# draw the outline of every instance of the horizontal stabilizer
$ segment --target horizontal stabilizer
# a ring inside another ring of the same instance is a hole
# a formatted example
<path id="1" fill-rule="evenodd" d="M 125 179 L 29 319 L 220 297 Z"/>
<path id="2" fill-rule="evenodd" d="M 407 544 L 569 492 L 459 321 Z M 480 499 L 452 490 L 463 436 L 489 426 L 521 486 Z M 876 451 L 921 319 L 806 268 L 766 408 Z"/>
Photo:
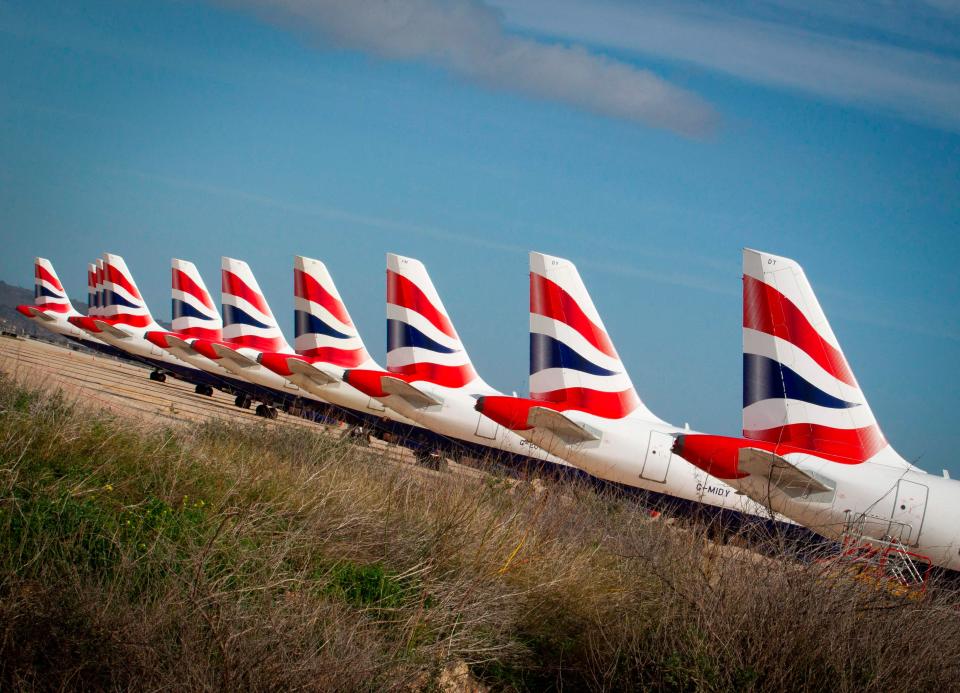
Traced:
<path id="1" fill-rule="evenodd" d="M 529 409 L 526 423 L 533 427 L 549 430 L 568 444 L 573 444 L 599 440 L 598 436 L 583 426 L 575 422 L 560 412 L 549 408 L 536 406 Z"/>
<path id="2" fill-rule="evenodd" d="M 40 310 L 32 306 L 29 306 L 28 309 L 31 314 L 35 317 L 45 321 L 52 322 L 56 320 L 54 316 L 49 314 L 45 311 Z"/>
<path id="3" fill-rule="evenodd" d="M 101 331 L 117 339 L 129 339 L 133 337 L 132 334 L 122 329 L 104 321 L 95 319 L 94 322 L 95 326 Z"/>
<path id="4" fill-rule="evenodd" d="M 213 343 L 212 348 L 220 358 L 231 362 L 242 368 L 252 368 L 259 365 L 256 360 L 252 359 L 229 347 L 218 343 Z"/>
<path id="5" fill-rule="evenodd" d="M 177 336 L 170 334 L 164 335 L 167 346 L 167 350 L 174 353 L 176 355 L 180 353 L 187 355 L 194 355 L 195 353 L 191 347 L 191 343 L 184 340 Z"/>
<path id="6" fill-rule="evenodd" d="M 321 366 L 308 363 L 298 358 L 291 358 L 286 359 L 286 364 L 291 373 L 297 375 L 307 378 L 311 381 L 320 386 L 329 385 L 340 381 L 339 377 Z"/>
<path id="7" fill-rule="evenodd" d="M 770 484 L 774 486 L 791 497 L 805 496 L 813 493 L 830 492 L 835 490 L 823 482 L 800 469 L 784 458 L 772 452 L 754 448 L 740 448 L 738 458 L 738 469 L 742 472 L 755 476 L 768 479 Z"/>
<path id="8" fill-rule="evenodd" d="M 418 389 L 409 383 L 401 379 L 387 375 L 381 377 L 381 387 L 384 393 L 400 397 L 416 408 L 424 408 L 441 404 L 440 400 Z"/>

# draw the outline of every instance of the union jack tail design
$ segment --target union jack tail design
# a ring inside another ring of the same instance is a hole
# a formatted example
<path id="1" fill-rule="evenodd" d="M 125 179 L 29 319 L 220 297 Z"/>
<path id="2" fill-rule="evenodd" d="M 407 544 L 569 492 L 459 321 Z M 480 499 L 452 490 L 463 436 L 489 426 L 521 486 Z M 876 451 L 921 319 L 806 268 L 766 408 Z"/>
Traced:
<path id="1" fill-rule="evenodd" d="M 104 253 L 102 260 L 102 269 L 101 316 L 105 322 L 116 325 L 122 325 L 134 328 L 160 328 L 155 322 L 123 258 L 118 255 Z"/>
<path id="2" fill-rule="evenodd" d="M 34 308 L 41 311 L 63 314 L 69 314 L 75 312 L 62 284 L 52 264 L 48 259 L 36 257 L 34 267 L 35 275 Z"/>
<path id="3" fill-rule="evenodd" d="M 220 340 L 223 322 L 212 298 L 202 278 L 194 264 L 186 260 L 173 259 L 171 264 L 172 274 L 172 331 L 191 337 L 203 339 Z"/>
<path id="4" fill-rule="evenodd" d="M 355 326 L 324 263 L 318 260 L 296 256 L 294 266 L 295 322 L 295 351 L 312 362 L 323 362 L 346 368 L 357 368 L 369 363 L 371 359 Z"/>
<path id="5" fill-rule="evenodd" d="M 87 274 L 87 283 L 88 291 L 87 295 L 88 313 L 91 317 L 97 315 L 97 311 L 99 298 L 97 283 L 97 267 L 96 263 L 88 263 Z"/>
<path id="6" fill-rule="evenodd" d="M 95 317 L 101 317 L 105 315 L 105 299 L 104 276 L 104 262 L 102 258 L 97 258 L 95 263 L 96 267 L 95 276 L 95 285 L 96 301 L 95 299 L 96 310 L 91 315 Z"/>
<path id="7" fill-rule="evenodd" d="M 743 433 L 746 438 L 795 446 L 857 463 L 871 459 L 884 450 L 890 450 L 886 457 L 902 461 L 888 445 L 801 266 L 791 259 L 746 249 L 743 258 Z"/>
<path id="8" fill-rule="evenodd" d="M 387 258 L 387 367 L 390 372 L 410 377 L 415 381 L 423 381 L 454 389 L 470 385 L 474 388 L 488 386 L 479 378 L 463 345 L 423 264 L 417 260 L 388 253 Z"/>
<path id="9" fill-rule="evenodd" d="M 223 257 L 221 267 L 223 323 L 223 338 L 233 346 L 253 349 L 257 351 L 272 353 L 294 353 L 286 340 L 249 266 L 244 261 Z"/>
<path id="10" fill-rule="evenodd" d="M 574 264 L 568 260 L 531 251 L 530 256 L 530 389 L 532 398 L 562 404 L 567 409 L 573 409 L 610 419 L 620 419 L 629 416 L 658 420 L 642 403 Z"/>

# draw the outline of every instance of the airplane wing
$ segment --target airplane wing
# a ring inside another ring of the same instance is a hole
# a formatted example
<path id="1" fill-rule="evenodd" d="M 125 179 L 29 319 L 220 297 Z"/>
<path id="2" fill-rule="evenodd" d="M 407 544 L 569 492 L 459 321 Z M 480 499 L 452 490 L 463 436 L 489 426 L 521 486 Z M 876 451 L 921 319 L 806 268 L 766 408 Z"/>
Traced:
<path id="1" fill-rule="evenodd" d="M 835 490 L 815 477 L 800 469 L 786 459 L 772 452 L 754 448 L 740 448 L 738 458 L 738 469 L 751 475 L 767 479 L 773 485 L 791 497 L 797 497 L 822 492 L 829 492 Z"/>
<path id="2" fill-rule="evenodd" d="M 311 364 L 297 358 L 289 358 L 285 360 L 287 366 L 292 373 L 306 378 L 320 386 L 332 384 L 340 381 L 340 378 L 328 370 L 315 364 Z"/>
<path id="3" fill-rule="evenodd" d="M 213 343 L 212 348 L 221 358 L 229 361 L 241 368 L 251 368 L 259 365 L 256 360 L 252 359 L 229 347 L 218 343 Z"/>
<path id="4" fill-rule="evenodd" d="M 529 409 L 527 419 L 527 423 L 532 426 L 548 430 L 556 435 L 568 444 L 574 444 L 599 440 L 599 436 L 580 424 L 572 420 L 560 412 L 549 408 L 536 406 Z"/>
<path id="5" fill-rule="evenodd" d="M 423 408 L 436 405 L 443 403 L 431 395 L 420 390 L 403 380 L 395 377 L 384 375 L 381 379 L 381 387 L 384 392 L 393 395 L 399 396 L 417 408 Z"/>
<path id="6" fill-rule="evenodd" d="M 94 320 L 94 323 L 98 329 L 118 339 L 130 339 L 133 335 L 130 333 L 106 322 L 101 320 Z"/>

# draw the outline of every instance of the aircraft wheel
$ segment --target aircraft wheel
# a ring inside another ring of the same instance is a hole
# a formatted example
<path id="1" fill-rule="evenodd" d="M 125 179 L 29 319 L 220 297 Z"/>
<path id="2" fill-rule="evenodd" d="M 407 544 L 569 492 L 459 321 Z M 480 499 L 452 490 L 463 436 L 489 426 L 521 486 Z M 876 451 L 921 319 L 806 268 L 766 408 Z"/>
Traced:
<path id="1" fill-rule="evenodd" d="M 202 384 L 197 384 L 195 387 L 195 393 L 198 394 L 207 394 L 206 390 L 207 386 Z"/>
<path id="2" fill-rule="evenodd" d="M 256 407 L 255 414 L 258 416 L 266 418 L 270 415 L 268 413 L 270 409 L 264 404 L 260 404 Z"/>
<path id="3" fill-rule="evenodd" d="M 205 393 L 207 396 L 212 397 L 214 393 L 214 389 L 211 385 L 206 385 L 205 388 Z"/>
<path id="4" fill-rule="evenodd" d="M 159 372 L 157 375 L 157 379 L 156 377 L 157 382 L 164 383 L 166 380 L 166 374 Z"/>
<path id="5" fill-rule="evenodd" d="M 251 405 L 250 399 L 244 394 L 238 394 L 235 399 L 235 406 L 240 408 L 244 408 L 249 409 Z"/>
<path id="6" fill-rule="evenodd" d="M 277 408 L 273 407 L 267 407 L 267 418 L 272 419 L 278 419 L 278 412 Z"/>

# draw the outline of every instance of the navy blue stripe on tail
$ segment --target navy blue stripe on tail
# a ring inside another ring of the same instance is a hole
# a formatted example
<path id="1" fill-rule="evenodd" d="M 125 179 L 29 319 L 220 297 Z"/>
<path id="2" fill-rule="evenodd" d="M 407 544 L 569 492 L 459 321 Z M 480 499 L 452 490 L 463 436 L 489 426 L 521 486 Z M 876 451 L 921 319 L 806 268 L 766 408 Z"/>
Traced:
<path id="1" fill-rule="evenodd" d="M 744 353 L 743 358 L 743 404 L 745 408 L 756 402 L 772 398 L 797 400 L 824 407 L 836 409 L 852 408 L 860 404 L 845 401 L 820 389 L 789 368 L 772 359 L 758 355 Z"/>
<path id="2" fill-rule="evenodd" d="M 549 368 L 562 368 L 575 370 L 594 375 L 603 376 L 616 376 L 617 372 L 606 369 L 592 362 L 584 357 L 567 345 L 547 335 L 539 333 L 530 333 L 530 373 L 533 374 Z"/>

